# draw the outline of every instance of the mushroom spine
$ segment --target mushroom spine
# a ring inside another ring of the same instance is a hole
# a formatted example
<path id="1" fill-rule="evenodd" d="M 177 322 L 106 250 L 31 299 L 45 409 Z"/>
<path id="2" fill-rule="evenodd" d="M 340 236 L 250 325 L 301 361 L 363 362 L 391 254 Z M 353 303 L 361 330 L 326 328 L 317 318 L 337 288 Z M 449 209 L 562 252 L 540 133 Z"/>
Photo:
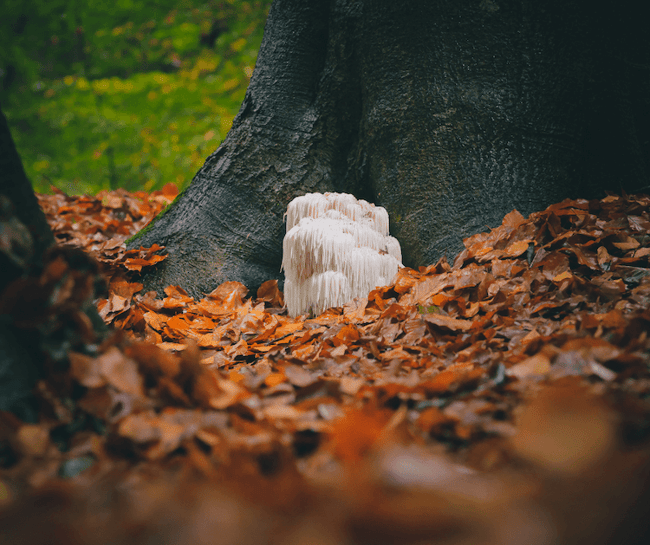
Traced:
<path id="1" fill-rule="evenodd" d="M 343 305 L 356 297 L 365 296 L 375 287 L 389 284 L 401 265 L 401 249 L 398 241 L 389 235 L 389 219 L 387 211 L 364 200 L 357 200 L 353 195 L 340 193 L 310 193 L 292 200 L 286 212 L 287 230 L 283 243 L 283 267 L 285 274 L 284 294 L 289 314 L 294 317 L 310 311 L 317 315 L 330 307 Z"/>

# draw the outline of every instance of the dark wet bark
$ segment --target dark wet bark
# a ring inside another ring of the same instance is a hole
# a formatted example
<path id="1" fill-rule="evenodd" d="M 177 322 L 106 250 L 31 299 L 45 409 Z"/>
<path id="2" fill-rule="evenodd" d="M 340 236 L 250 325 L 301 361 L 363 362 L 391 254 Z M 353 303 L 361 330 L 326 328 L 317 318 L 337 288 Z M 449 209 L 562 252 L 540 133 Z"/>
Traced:
<path id="1" fill-rule="evenodd" d="M 43 254 L 55 241 L 27 177 L 16 149 L 5 117 L 0 109 L 0 410 L 13 411 L 25 420 L 33 420 L 37 414 L 31 391 L 40 375 L 37 335 L 23 330 L 16 326 L 14 318 L 5 303 L 14 281 L 40 262 Z"/>
<path id="2" fill-rule="evenodd" d="M 0 411 L 11 411 L 25 421 L 35 421 L 38 415 L 38 405 L 32 393 L 38 379 L 66 368 L 68 350 L 84 351 L 87 347 L 99 342 L 106 329 L 94 306 L 100 281 L 98 266 L 93 259 L 79 250 L 59 247 L 54 244 L 54 238 L 24 170 L 10 133 L 6 119 L 0 110 Z M 50 263 L 56 263 L 54 272 L 47 273 Z"/>
<path id="3" fill-rule="evenodd" d="M 19 221 L 26 226 L 33 240 L 33 256 L 40 256 L 50 246 L 54 243 L 54 239 L 43 212 L 39 206 L 30 181 L 27 177 L 10 132 L 6 117 L 0 108 L 0 195 L 4 195 L 13 205 L 13 212 Z M 0 286 L 4 285 L 0 277 Z"/>
<path id="4" fill-rule="evenodd" d="M 146 287 L 160 291 L 168 284 L 179 284 L 197 297 L 227 280 L 239 280 L 253 288 L 269 278 L 279 278 L 284 225 L 282 217 L 291 198 L 312 191 L 344 191 L 386 207 L 391 215 L 391 233 L 399 239 L 407 266 L 427 265 L 444 254 L 453 259 L 464 237 L 499 223 L 514 207 L 526 215 L 567 197 L 595 197 L 607 190 L 647 191 L 649 179 L 650 133 L 650 54 L 640 15 L 622 7 L 598 8 L 585 0 L 536 2 L 531 0 L 313 0 L 275 0 L 270 13 L 256 67 L 246 97 L 225 141 L 208 159 L 187 190 L 157 222 L 130 245 L 164 244 L 171 256 L 144 278 Z"/>

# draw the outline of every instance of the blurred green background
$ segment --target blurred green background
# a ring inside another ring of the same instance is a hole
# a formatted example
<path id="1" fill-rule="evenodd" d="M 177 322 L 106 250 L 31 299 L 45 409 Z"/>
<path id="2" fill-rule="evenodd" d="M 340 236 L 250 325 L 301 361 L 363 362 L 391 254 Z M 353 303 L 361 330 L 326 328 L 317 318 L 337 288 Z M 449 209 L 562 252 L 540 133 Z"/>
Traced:
<path id="1" fill-rule="evenodd" d="M 37 192 L 49 192 L 52 185 L 70 194 L 94 194 L 103 189 L 155 190 L 173 181 L 181 190 L 225 137 L 242 101 L 253 70 L 271 0 L 245 1 L 231 0 L 3 0 L 0 9 L 0 101 L 28 175 Z"/>

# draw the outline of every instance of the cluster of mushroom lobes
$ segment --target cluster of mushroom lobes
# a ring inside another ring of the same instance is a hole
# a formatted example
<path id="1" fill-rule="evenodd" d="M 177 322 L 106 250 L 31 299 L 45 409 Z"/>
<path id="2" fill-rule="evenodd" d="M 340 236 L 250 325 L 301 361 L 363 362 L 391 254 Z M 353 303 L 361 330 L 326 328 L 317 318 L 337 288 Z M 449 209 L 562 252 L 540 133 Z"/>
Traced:
<path id="1" fill-rule="evenodd" d="M 401 266 L 401 249 L 398 241 L 389 235 L 389 219 L 387 211 L 364 200 L 357 200 L 353 195 L 341 193 L 310 193 L 292 200 L 286 212 L 287 231 L 283 243 L 283 267 L 285 274 L 284 295 L 289 315 L 294 317 L 312 311 L 316 316 L 329 307 L 342 306 L 357 297 L 365 297 L 375 287 L 389 284 Z"/>

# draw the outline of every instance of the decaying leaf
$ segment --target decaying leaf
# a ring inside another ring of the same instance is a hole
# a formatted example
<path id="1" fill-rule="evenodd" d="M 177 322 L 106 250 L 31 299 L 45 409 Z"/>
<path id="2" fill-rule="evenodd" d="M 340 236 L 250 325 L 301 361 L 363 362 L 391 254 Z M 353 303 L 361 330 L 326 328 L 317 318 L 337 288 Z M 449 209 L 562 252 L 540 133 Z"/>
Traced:
<path id="1" fill-rule="evenodd" d="M 25 493 L 64 475 L 82 496 L 86 485 L 109 475 L 127 497 L 138 483 L 154 487 L 129 499 L 131 508 L 118 510 L 121 521 L 137 506 L 161 525 L 158 476 L 204 480 L 211 493 L 226 481 L 233 492 L 267 507 L 282 502 L 289 516 L 273 526 L 283 531 L 259 542 L 304 542 L 310 528 L 328 528 L 319 536 L 331 543 L 382 542 L 518 543 L 525 534 L 528 543 L 571 542 L 578 515 L 586 518 L 585 528 L 615 527 L 645 501 L 650 384 L 650 249 L 645 234 L 650 223 L 650 199 L 643 196 L 610 196 L 600 201 L 568 200 L 526 217 L 513 210 L 498 228 L 469 237 L 451 266 L 446 260 L 416 269 L 401 268 L 393 283 L 313 318 L 288 318 L 277 282 L 266 282 L 252 299 L 242 283 L 226 282 L 198 301 L 176 286 L 144 294 L 134 269 L 154 265 L 161 258 L 159 246 L 127 253 L 122 241 L 177 193 L 169 187 L 153 196 L 114 192 L 93 197 L 40 196 L 58 241 L 83 248 L 101 260 L 108 287 L 97 308 L 114 332 L 105 340 L 86 340 L 69 349 L 65 343 L 44 350 L 52 376 L 38 383 L 39 421 L 28 425 L 6 413 L 0 414 L 0 518 L 6 505 L 31 514 L 35 504 Z M 93 330 L 81 307 L 95 279 L 55 256 L 44 267 L 42 275 L 20 288 L 35 304 L 20 304 L 21 298 L 4 298 L 1 309 L 20 327 L 70 343 Z M 203 496 L 190 505 L 180 527 L 230 509 L 245 517 L 231 498 L 203 506 Z M 171 494 L 171 512 L 177 512 L 187 499 Z M 585 542 L 597 543 L 602 532 L 595 530 Z M 194 542 L 215 539 L 197 531 Z"/>

